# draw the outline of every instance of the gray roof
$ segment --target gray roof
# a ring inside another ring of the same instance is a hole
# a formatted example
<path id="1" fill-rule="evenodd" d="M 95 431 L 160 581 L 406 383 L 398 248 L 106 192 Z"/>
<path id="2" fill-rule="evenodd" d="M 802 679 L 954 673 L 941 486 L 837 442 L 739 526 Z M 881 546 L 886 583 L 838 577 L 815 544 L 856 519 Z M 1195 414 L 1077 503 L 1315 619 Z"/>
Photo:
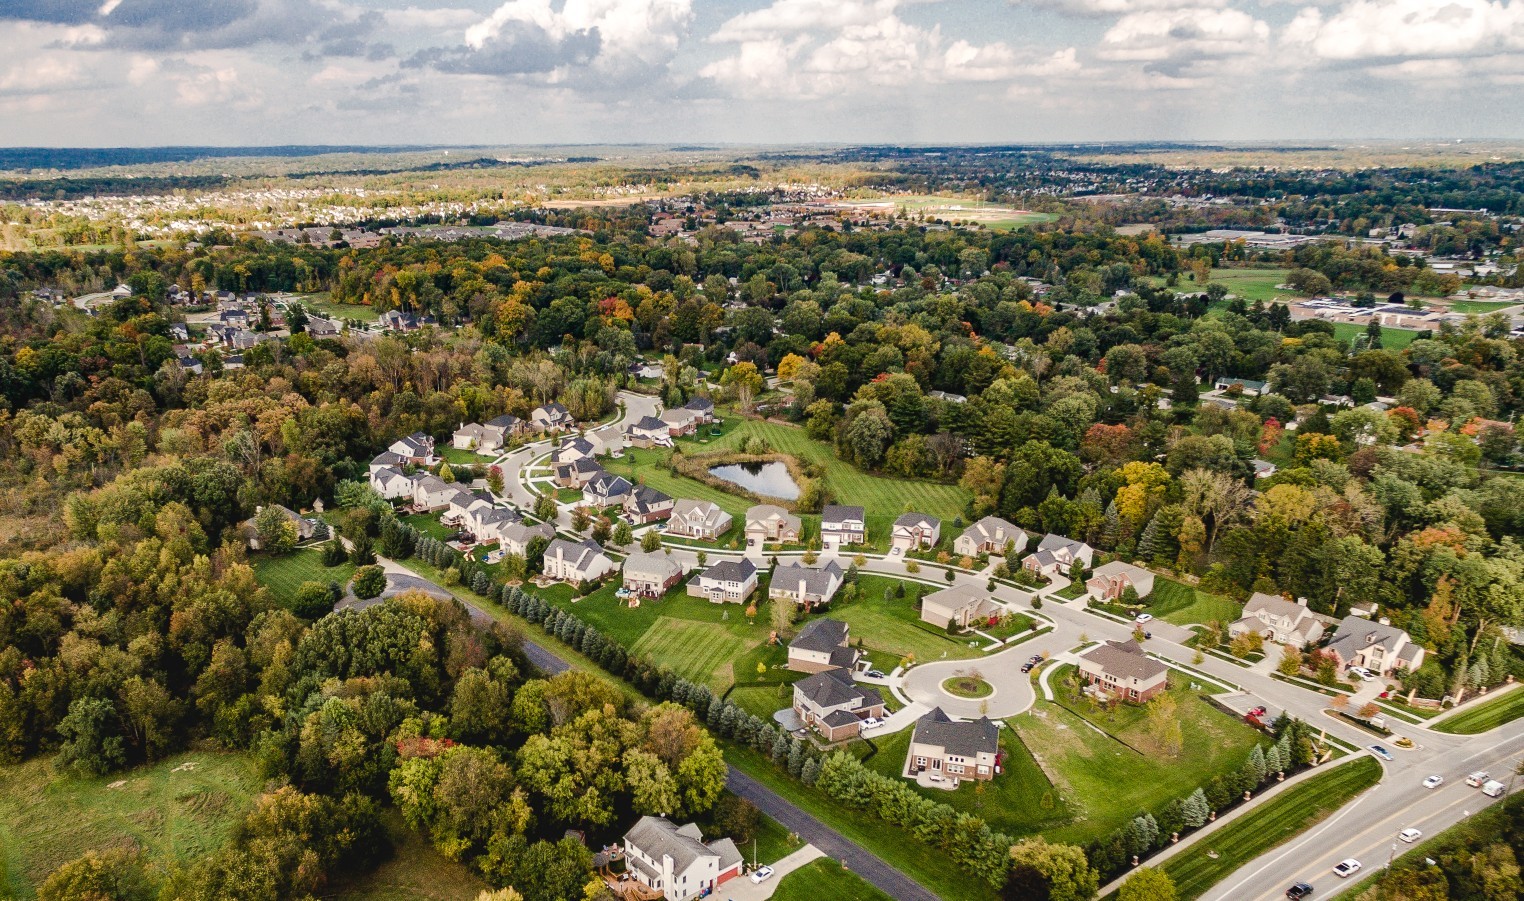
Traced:
<path id="1" fill-rule="evenodd" d="M 626 574 L 649 575 L 664 579 L 674 574 L 681 575 L 681 567 L 673 558 L 663 553 L 651 553 L 637 552 L 628 556 L 624 562 L 622 572 Z"/>
<path id="2" fill-rule="evenodd" d="M 962 534 L 978 538 L 980 544 L 985 540 L 993 540 L 997 534 L 1004 534 L 1007 540 L 1015 540 L 1017 535 L 1022 534 L 1021 530 L 1013 524 L 999 517 L 993 516 L 986 516 L 973 523 Z"/>
<path id="3" fill-rule="evenodd" d="M 849 627 L 846 623 L 830 618 L 820 618 L 808 622 L 790 643 L 790 647 L 808 651 L 829 652 L 845 644 L 848 637 Z"/>
<path id="4" fill-rule="evenodd" d="M 388 450 L 381 453 L 372 459 L 371 464 L 379 466 L 397 466 L 404 462 L 404 458 L 395 452 Z"/>
<path id="5" fill-rule="evenodd" d="M 865 512 L 863 507 L 857 506 L 826 505 L 823 509 L 821 515 L 823 523 L 838 523 L 849 520 L 865 522 Z"/>
<path id="6" fill-rule="evenodd" d="M 604 549 L 589 538 L 576 542 L 556 537 L 547 547 L 545 556 L 552 559 L 556 557 L 558 552 L 577 569 L 584 569 L 587 562 L 602 554 Z"/>
<path id="7" fill-rule="evenodd" d="M 687 519 L 695 512 L 701 514 L 702 521 L 712 526 L 718 526 L 720 521 L 726 514 L 724 510 L 712 502 L 687 499 L 680 499 L 674 502 L 673 513 L 673 518 Z"/>
<path id="8" fill-rule="evenodd" d="M 1124 642 L 1107 641 L 1080 656 L 1099 665 L 1104 672 L 1119 677 L 1127 677 L 1146 682 L 1168 671 L 1165 665 L 1147 656 L 1135 639 Z"/>
<path id="9" fill-rule="evenodd" d="M 947 753 L 971 759 L 980 753 L 998 753 L 999 739 L 998 726 L 986 717 L 973 721 L 952 721 L 940 707 L 936 707 L 915 722 L 912 742 L 943 747 Z"/>
<path id="10" fill-rule="evenodd" d="M 911 512 L 900 515 L 892 524 L 897 527 L 918 527 L 923 525 L 934 528 L 940 526 L 940 519 L 926 514 Z"/>
<path id="11" fill-rule="evenodd" d="M 795 683 L 795 687 L 816 706 L 823 707 L 843 706 L 858 698 L 870 703 L 882 703 L 882 696 L 874 689 L 860 687 L 854 682 L 850 673 L 843 668 L 835 667 L 811 675 Z"/>
<path id="12" fill-rule="evenodd" d="M 593 478 L 586 487 L 593 493 L 606 497 L 610 497 L 628 494 L 633 487 L 630 482 L 622 477 L 606 473 Z"/>
<path id="13" fill-rule="evenodd" d="M 631 494 L 631 500 L 638 512 L 648 512 L 656 506 L 673 501 L 671 497 L 660 491 L 645 485 L 635 486 Z"/>
<path id="14" fill-rule="evenodd" d="M 499 530 L 499 534 L 503 540 L 513 543 L 526 545 L 536 537 L 543 537 L 547 539 L 554 539 L 555 535 L 554 527 L 547 523 L 540 523 L 531 525 L 523 522 L 518 522 Z"/>
<path id="15" fill-rule="evenodd" d="M 704 844 L 697 828 L 691 824 L 680 828 L 664 817 L 644 816 L 625 833 L 626 845 L 633 845 L 652 858 L 659 860 L 666 855 L 672 857 L 674 874 L 682 874 L 700 858 L 718 853 Z M 734 846 L 732 842 L 729 849 L 734 852 Z"/>
<path id="16" fill-rule="evenodd" d="M 521 421 L 516 417 L 509 414 L 504 414 L 488 421 L 486 425 L 492 427 L 505 430 L 513 428 Z"/>
<path id="17" fill-rule="evenodd" d="M 1038 545 L 1038 551 L 1054 551 L 1062 549 L 1070 549 L 1071 553 L 1077 553 L 1086 546 L 1083 542 L 1064 536 L 1052 533 L 1047 533 Z"/>
<path id="18" fill-rule="evenodd" d="M 776 587 L 795 590 L 802 579 L 809 593 L 823 595 L 829 590 L 833 581 L 839 581 L 842 577 L 842 572 L 834 561 L 826 563 L 823 567 L 808 567 L 794 563 L 778 566 L 774 573 L 771 584 Z"/>
<path id="19" fill-rule="evenodd" d="M 670 431 L 669 425 L 659 418 L 652 416 L 646 416 L 637 421 L 631 428 L 632 430 L 647 431 L 645 432 L 658 431 L 665 433 Z"/>
<path id="20" fill-rule="evenodd" d="M 708 578 L 720 581 L 745 583 L 756 574 L 757 569 L 750 559 L 744 559 L 738 560 L 725 560 L 717 563 L 710 567 L 703 575 Z"/>
<path id="21" fill-rule="evenodd" d="M 1345 660 L 1364 648 L 1379 644 L 1391 650 L 1404 643 L 1411 645 L 1411 640 L 1405 631 L 1397 627 L 1364 617 L 1348 615 L 1338 624 L 1333 637 L 1325 647 L 1329 650 L 1337 650 Z M 1405 657 L 1399 653 L 1401 659 L 1410 659 L 1411 654 Z"/>
<path id="22" fill-rule="evenodd" d="M 693 410 L 699 412 L 712 412 L 714 409 L 713 401 L 707 398 L 699 397 L 694 397 L 682 406 L 686 409 Z"/>

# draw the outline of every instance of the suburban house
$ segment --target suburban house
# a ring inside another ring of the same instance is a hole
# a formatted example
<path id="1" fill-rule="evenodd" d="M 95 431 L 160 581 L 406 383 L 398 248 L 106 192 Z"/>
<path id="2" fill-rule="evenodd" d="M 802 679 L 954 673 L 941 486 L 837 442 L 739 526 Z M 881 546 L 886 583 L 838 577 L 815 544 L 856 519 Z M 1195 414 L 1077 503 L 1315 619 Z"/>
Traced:
<path id="1" fill-rule="evenodd" d="M 701 415 L 684 407 L 679 407 L 663 411 L 658 418 L 667 425 L 670 435 L 674 437 L 693 434 L 701 421 Z"/>
<path id="2" fill-rule="evenodd" d="M 296 527 L 297 541 L 304 541 L 313 538 L 319 520 L 301 516 L 283 505 L 273 505 Z M 261 549 L 261 544 L 256 527 L 257 515 L 265 509 L 259 506 L 256 510 L 256 517 L 244 521 L 242 528 L 249 549 L 257 551 Z"/>
<path id="3" fill-rule="evenodd" d="M 507 414 L 503 414 L 490 420 L 483 425 L 483 439 L 479 449 L 490 450 L 498 450 L 502 448 L 513 438 L 521 437 L 527 430 L 527 423 L 517 417 Z"/>
<path id="4" fill-rule="evenodd" d="M 1275 464 L 1269 461 L 1258 458 L 1250 460 L 1250 464 L 1256 479 L 1267 478 L 1273 476 L 1277 472 L 1277 468 Z"/>
<path id="5" fill-rule="evenodd" d="M 702 397 L 693 397 L 682 407 L 697 414 L 700 422 L 711 423 L 716 420 L 714 403 L 711 399 Z"/>
<path id="6" fill-rule="evenodd" d="M 380 469 L 387 468 L 400 469 L 409 462 L 402 456 L 391 451 L 384 451 L 373 458 L 369 465 L 370 472 L 375 472 Z"/>
<path id="7" fill-rule="evenodd" d="M 748 547 L 759 548 L 766 543 L 800 543 L 803 534 L 801 520 L 781 507 L 769 504 L 760 504 L 747 509 L 745 531 Z"/>
<path id="8" fill-rule="evenodd" d="M 1115 601 L 1121 598 L 1127 587 L 1132 587 L 1140 599 L 1148 596 L 1152 591 L 1155 577 L 1153 573 L 1140 567 L 1120 561 L 1115 561 L 1098 567 L 1092 572 L 1086 583 L 1090 596 L 1100 601 Z"/>
<path id="9" fill-rule="evenodd" d="M 557 445 L 552 457 L 552 462 L 556 464 L 568 463 L 592 458 L 596 456 L 596 449 L 592 442 L 585 437 L 579 436 L 572 436 L 564 439 Z"/>
<path id="10" fill-rule="evenodd" d="M 543 431 L 552 431 L 573 429 L 575 425 L 575 420 L 564 405 L 557 402 L 553 402 L 536 408 L 532 411 L 530 420 L 532 429 Z"/>
<path id="11" fill-rule="evenodd" d="M 683 579 L 683 570 L 675 559 L 664 553 L 650 553 L 638 552 L 630 555 L 624 562 L 622 572 L 624 588 L 634 592 L 640 597 L 659 598 Z"/>
<path id="12" fill-rule="evenodd" d="M 1080 655 L 1078 661 L 1079 672 L 1092 686 L 1126 700 L 1144 703 L 1167 689 L 1168 668 L 1162 663 L 1147 656 L 1137 641 L 1129 640 L 1124 642 L 1107 641 Z"/>
<path id="13" fill-rule="evenodd" d="M 452 446 L 459 450 L 474 450 L 481 446 L 485 430 L 484 426 L 477 423 L 463 423 L 452 435 Z"/>
<path id="14" fill-rule="evenodd" d="M 501 527 L 497 531 L 499 548 L 506 553 L 527 556 L 528 545 L 537 538 L 543 538 L 548 542 L 554 540 L 556 536 L 554 527 L 548 523 L 527 524 L 522 521 Z"/>
<path id="15" fill-rule="evenodd" d="M 522 518 L 514 510 L 489 506 L 485 509 L 479 508 L 473 510 L 470 520 L 470 531 L 479 544 L 501 543 L 502 530 L 522 522 Z"/>
<path id="16" fill-rule="evenodd" d="M 457 486 L 445 482 L 432 474 L 423 474 L 415 478 L 413 484 L 413 505 L 418 511 L 433 512 L 446 509 L 455 495 L 460 490 Z"/>
<path id="17" fill-rule="evenodd" d="M 828 618 L 819 618 L 807 622 L 788 646 L 788 669 L 801 672 L 816 673 L 835 667 L 851 671 L 856 668 L 861 652 L 849 646 L 849 627 L 847 623 Z"/>
<path id="18" fill-rule="evenodd" d="M 555 464 L 555 470 L 554 481 L 557 487 L 564 488 L 581 489 L 591 480 L 606 473 L 600 463 L 592 458 L 584 458 L 568 462 Z"/>
<path id="19" fill-rule="evenodd" d="M 858 506 L 848 506 L 828 505 L 823 508 L 821 516 L 821 533 L 822 543 L 825 548 L 833 548 L 841 545 L 860 544 L 866 543 L 865 508 Z"/>
<path id="20" fill-rule="evenodd" d="M 638 485 L 624 498 L 623 507 L 625 516 L 633 523 L 637 525 L 655 522 L 667 518 L 671 515 L 675 503 L 674 499 L 660 491 L 645 485 Z"/>
<path id="21" fill-rule="evenodd" d="M 625 434 L 626 441 L 632 446 L 639 447 L 649 447 L 656 445 L 671 446 L 671 431 L 667 423 L 657 417 L 646 416 L 626 427 Z"/>
<path id="22" fill-rule="evenodd" d="M 739 560 L 726 560 L 714 564 L 689 583 L 687 592 L 691 596 L 705 598 L 714 603 L 744 603 L 756 589 L 758 584 L 758 570 L 751 560 L 743 558 Z"/>
<path id="23" fill-rule="evenodd" d="M 403 458 L 403 462 L 419 466 L 431 466 L 438 462 L 435 452 L 435 443 L 433 438 L 421 432 L 417 432 L 393 442 L 387 450 Z"/>
<path id="24" fill-rule="evenodd" d="M 644 816 L 624 835 L 625 855 L 628 870 L 637 881 L 654 891 L 658 891 L 669 901 L 681 901 L 713 893 L 718 887 L 741 874 L 743 857 L 731 839 L 724 837 L 705 844 L 698 826 L 692 823 L 680 827 L 663 817 Z"/>
<path id="25" fill-rule="evenodd" d="M 994 516 L 986 516 L 967 527 L 954 541 L 954 553 L 964 556 L 976 556 L 980 554 L 1005 555 L 1008 544 L 1018 553 L 1024 550 L 1029 538 L 1024 531 L 1005 520 Z"/>
<path id="26" fill-rule="evenodd" d="M 565 539 L 555 538 L 547 548 L 544 557 L 543 572 L 546 577 L 569 582 L 596 581 L 617 569 L 614 561 L 606 555 L 598 544 L 589 538 L 576 542 Z"/>
<path id="27" fill-rule="evenodd" d="M 1214 390 L 1222 392 L 1235 393 L 1240 393 L 1244 396 L 1257 397 L 1266 390 L 1266 382 L 1257 380 L 1225 376 L 1220 376 L 1215 380 Z"/>
<path id="28" fill-rule="evenodd" d="M 806 607 L 828 603 L 843 583 L 844 577 L 842 570 L 832 561 L 820 567 L 809 567 L 796 563 L 780 565 L 775 570 L 770 584 L 769 597 L 775 600 L 789 600 Z"/>
<path id="29" fill-rule="evenodd" d="M 309 316 L 305 329 L 308 335 L 315 339 L 338 337 L 340 333 L 340 324 L 324 318 L 313 316 Z"/>
<path id="30" fill-rule="evenodd" d="M 1229 628 L 1230 636 L 1235 638 L 1246 633 L 1258 633 L 1267 640 L 1282 645 L 1291 645 L 1299 649 L 1312 645 L 1320 640 L 1325 630 L 1323 622 L 1309 610 L 1304 601 L 1293 602 L 1277 595 L 1255 591 L 1244 605 L 1242 618 L 1232 623 Z"/>
<path id="31" fill-rule="evenodd" d="M 730 529 L 733 521 L 732 517 L 715 503 L 682 499 L 674 502 L 665 530 L 670 535 L 713 541 Z"/>
<path id="32" fill-rule="evenodd" d="M 945 629 L 950 625 L 960 628 L 965 628 L 1000 612 L 1001 608 L 991 600 L 986 592 L 971 586 L 960 585 L 941 589 L 922 598 L 921 620 Z"/>
<path id="33" fill-rule="evenodd" d="M 584 504 L 600 508 L 622 504 L 632 491 L 634 486 L 627 480 L 622 477 L 603 472 L 589 480 L 584 486 L 582 490 Z"/>
<path id="34" fill-rule="evenodd" d="M 391 467 L 373 468 L 368 477 L 369 483 L 373 489 L 385 499 L 390 500 L 413 496 L 413 478 L 407 475 L 397 468 Z"/>
<path id="35" fill-rule="evenodd" d="M 1036 551 L 1022 561 L 1022 567 L 1030 572 L 1051 578 L 1057 575 L 1067 575 L 1075 561 L 1081 561 L 1087 569 L 1093 562 L 1094 550 L 1086 543 L 1055 534 L 1049 533 L 1041 540 Z"/>
<path id="36" fill-rule="evenodd" d="M 804 725 L 813 727 L 829 742 L 844 741 L 859 736 L 863 719 L 883 717 L 885 703 L 877 690 L 858 686 L 847 669 L 833 667 L 813 674 L 794 683 L 793 708 Z"/>
<path id="37" fill-rule="evenodd" d="M 925 773 L 958 779 L 990 780 L 996 775 L 1002 763 L 999 741 L 999 726 L 986 717 L 971 721 L 954 721 L 938 706 L 916 721 L 909 746 L 904 774 L 911 779 Z"/>
<path id="38" fill-rule="evenodd" d="M 891 532 L 891 552 L 902 552 L 927 549 L 935 546 L 940 539 L 940 519 L 928 515 L 913 512 L 901 515 L 894 521 Z"/>
<path id="39" fill-rule="evenodd" d="M 1415 670 L 1422 666 L 1426 650 L 1412 641 L 1406 632 L 1389 624 L 1385 619 L 1372 620 L 1350 614 L 1338 624 L 1333 637 L 1323 650 L 1334 654 L 1340 669 L 1345 670 L 1351 666 L 1359 666 L 1379 675 L 1387 676 L 1401 670 Z"/>
<path id="40" fill-rule="evenodd" d="M 390 310 L 381 314 L 378 318 L 378 324 L 384 329 L 399 331 L 414 331 L 420 327 L 420 322 L 413 314 L 397 310 Z"/>

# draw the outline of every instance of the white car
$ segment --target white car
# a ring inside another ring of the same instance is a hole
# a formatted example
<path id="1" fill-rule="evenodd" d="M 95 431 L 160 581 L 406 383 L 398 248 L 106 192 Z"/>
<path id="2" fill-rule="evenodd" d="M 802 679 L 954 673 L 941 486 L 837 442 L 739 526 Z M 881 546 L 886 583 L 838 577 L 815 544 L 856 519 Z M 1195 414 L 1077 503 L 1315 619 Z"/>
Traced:
<path id="1" fill-rule="evenodd" d="M 1135 622 L 1139 624 L 1145 624 L 1149 622 L 1154 618 L 1150 613 L 1140 613 L 1135 617 Z"/>
<path id="2" fill-rule="evenodd" d="M 1374 675 L 1367 669 L 1359 666 L 1350 666 L 1347 671 L 1350 674 L 1357 677 L 1363 681 L 1369 681 L 1374 679 Z"/>
<path id="3" fill-rule="evenodd" d="M 751 881 L 759 884 L 770 878 L 774 872 L 772 868 L 764 865 L 758 868 L 750 874 Z"/>
<path id="4" fill-rule="evenodd" d="M 1361 869 L 1362 865 L 1359 860 L 1352 858 L 1348 858 L 1333 866 L 1333 873 L 1342 878 L 1347 878 Z"/>
<path id="5" fill-rule="evenodd" d="M 1486 783 L 1490 778 L 1489 772 L 1483 771 L 1477 771 L 1468 775 L 1465 781 L 1467 786 L 1474 787 L 1480 787 Z"/>
<path id="6" fill-rule="evenodd" d="M 1415 828 L 1408 828 L 1401 831 L 1398 836 L 1401 840 L 1407 843 L 1414 843 L 1422 837 L 1422 832 Z"/>
<path id="7" fill-rule="evenodd" d="M 1427 789 L 1431 789 L 1436 788 L 1444 783 L 1444 779 L 1441 775 L 1435 774 L 1424 779 L 1422 785 Z"/>
<path id="8" fill-rule="evenodd" d="M 879 726 L 882 722 L 879 718 L 873 717 L 869 717 L 863 720 L 862 725 L 863 728 L 873 728 Z"/>

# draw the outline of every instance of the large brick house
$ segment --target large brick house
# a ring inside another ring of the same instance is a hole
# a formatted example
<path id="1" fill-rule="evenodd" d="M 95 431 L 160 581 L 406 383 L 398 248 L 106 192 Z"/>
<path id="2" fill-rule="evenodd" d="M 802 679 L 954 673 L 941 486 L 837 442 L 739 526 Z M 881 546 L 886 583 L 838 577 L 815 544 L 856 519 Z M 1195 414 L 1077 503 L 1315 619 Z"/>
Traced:
<path id="1" fill-rule="evenodd" d="M 801 519 L 781 507 L 769 504 L 759 504 L 748 509 L 745 518 L 745 533 L 748 547 L 760 549 L 764 544 L 775 543 L 799 543 L 803 535 Z"/>
<path id="2" fill-rule="evenodd" d="M 1125 642 L 1107 641 L 1080 655 L 1078 666 L 1079 672 L 1091 686 L 1124 700 L 1144 703 L 1168 688 L 1168 668 L 1163 664 L 1147 656 L 1136 641 L 1129 640 Z"/>
<path id="3" fill-rule="evenodd" d="M 758 585 L 758 570 L 751 560 L 743 558 L 739 560 L 725 560 L 714 564 L 690 581 L 687 592 L 691 596 L 704 598 L 714 603 L 744 603 L 755 591 Z"/>
<path id="4" fill-rule="evenodd" d="M 1140 567 L 1120 561 L 1114 561 L 1095 568 L 1085 583 L 1091 597 L 1103 601 L 1114 601 L 1120 599 L 1128 587 L 1133 588 L 1139 598 L 1146 598 L 1153 590 L 1155 577 L 1153 573 Z"/>
<path id="5" fill-rule="evenodd" d="M 841 668 L 830 668 L 808 676 L 794 684 L 793 709 L 805 725 L 814 728 L 829 742 L 844 741 L 859 736 L 864 719 L 882 717 L 884 713 L 884 701 L 875 689 L 859 687 L 854 681 L 850 672 Z"/>
<path id="6" fill-rule="evenodd" d="M 894 521 L 891 532 L 891 552 L 903 552 L 934 547 L 940 539 L 940 519 L 928 515 L 912 512 L 901 515 Z"/>
<path id="7" fill-rule="evenodd" d="M 904 774 L 912 779 L 922 773 L 938 774 L 955 780 L 968 779 L 983 781 L 993 779 L 1002 765 L 998 726 L 986 717 L 971 721 L 953 721 L 939 706 L 916 720 L 908 750 Z"/>

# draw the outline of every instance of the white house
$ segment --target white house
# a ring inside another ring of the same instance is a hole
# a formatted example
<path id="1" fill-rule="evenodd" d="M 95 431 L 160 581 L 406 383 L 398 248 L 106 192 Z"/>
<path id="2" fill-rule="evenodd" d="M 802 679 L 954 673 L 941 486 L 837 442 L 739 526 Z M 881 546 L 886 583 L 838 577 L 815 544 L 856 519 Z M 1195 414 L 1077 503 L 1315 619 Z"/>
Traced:
<path id="1" fill-rule="evenodd" d="M 438 458 L 435 454 L 435 443 L 433 438 L 421 432 L 416 432 L 394 442 L 389 446 L 388 450 L 398 455 L 411 464 L 421 466 L 432 466 L 438 462 Z"/>
<path id="2" fill-rule="evenodd" d="M 413 505 L 420 510 L 431 512 L 446 509 L 454 496 L 460 489 L 456 486 L 445 482 L 432 474 L 424 474 L 415 478 L 413 485 Z"/>
<path id="3" fill-rule="evenodd" d="M 1384 620 L 1372 620 L 1352 615 L 1346 617 L 1338 624 L 1333 637 L 1325 647 L 1325 651 L 1333 653 L 1341 670 L 1346 670 L 1351 666 L 1360 666 L 1382 676 L 1387 676 L 1401 670 L 1415 670 L 1422 666 L 1426 649 L 1412 641 L 1406 632 Z"/>
<path id="4" fill-rule="evenodd" d="M 567 430 L 575 427 L 575 420 L 564 405 L 559 403 L 549 403 L 536 408 L 532 411 L 530 420 L 533 428 L 543 431 Z"/>
<path id="5" fill-rule="evenodd" d="M 706 844 L 697 825 L 691 823 L 680 827 L 663 817 L 643 816 L 624 836 L 626 864 L 635 879 L 652 890 L 661 892 L 668 901 L 681 901 L 713 893 L 717 888 L 740 874 L 743 860 L 732 839 L 722 838 Z"/>
<path id="6" fill-rule="evenodd" d="M 631 493 L 634 487 L 627 479 L 604 472 L 587 481 L 582 490 L 585 505 L 602 508 L 622 504 Z"/>
<path id="7" fill-rule="evenodd" d="M 574 542 L 566 539 L 556 538 L 548 546 L 544 554 L 543 574 L 549 578 L 570 582 L 595 581 L 615 571 L 616 563 L 606 555 L 598 544 L 590 539 Z"/>
<path id="8" fill-rule="evenodd" d="M 987 516 L 968 526 L 954 541 L 954 552 L 963 556 L 975 556 L 982 554 L 1004 555 L 1009 544 L 1017 554 L 1024 550 L 1028 542 L 1027 534 L 1016 526 L 998 517 Z"/>
<path id="9" fill-rule="evenodd" d="M 714 603 L 744 603 L 756 589 L 758 584 L 758 570 L 751 560 L 745 558 L 738 560 L 725 560 L 714 564 L 689 583 L 688 592 L 690 596 L 705 598 Z"/>
<path id="10" fill-rule="evenodd" d="M 642 597 L 657 598 L 662 596 L 682 579 L 683 573 L 682 568 L 674 558 L 667 554 L 638 552 L 630 554 L 624 562 L 622 571 L 623 587 Z"/>
<path id="11" fill-rule="evenodd" d="M 501 527 L 497 530 L 499 548 L 505 552 L 526 556 L 529 544 L 537 538 L 543 538 L 548 542 L 556 538 L 555 528 L 548 523 L 528 524 L 521 521 Z"/>
<path id="12" fill-rule="evenodd" d="M 390 500 L 413 497 L 413 478 L 405 474 L 399 469 L 391 467 L 380 467 L 371 469 L 368 480 L 372 488 L 385 499 Z"/>

